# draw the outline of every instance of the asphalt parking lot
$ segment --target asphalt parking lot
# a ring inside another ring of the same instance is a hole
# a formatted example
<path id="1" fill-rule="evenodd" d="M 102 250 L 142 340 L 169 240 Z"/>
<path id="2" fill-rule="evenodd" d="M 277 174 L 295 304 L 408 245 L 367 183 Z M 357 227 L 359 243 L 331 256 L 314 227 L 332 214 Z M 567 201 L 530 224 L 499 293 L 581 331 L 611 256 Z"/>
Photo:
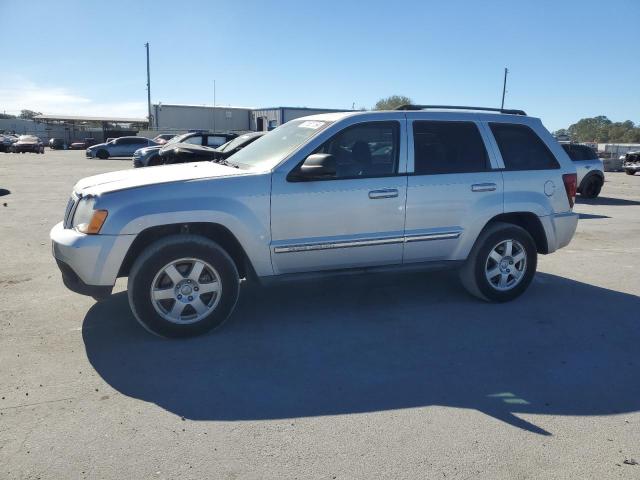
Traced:
<path id="1" fill-rule="evenodd" d="M 481 303 L 466 294 L 453 274 L 376 275 L 272 286 L 262 289 L 244 287 L 238 308 L 222 330 L 200 338 L 172 342 L 149 335 L 134 321 L 120 280 L 112 297 L 101 303 L 65 290 L 50 252 L 49 229 L 60 220 L 73 184 L 81 177 L 130 167 L 130 160 L 86 160 L 82 151 L 47 152 L 43 155 L 0 154 L 0 187 L 12 192 L 0 200 L 0 478 L 329 478 L 456 478 L 511 479 L 640 478 L 640 420 L 640 177 L 610 172 L 599 199 L 577 202 L 581 219 L 573 243 L 556 254 L 540 258 L 538 275 L 526 295 L 503 306 Z"/>

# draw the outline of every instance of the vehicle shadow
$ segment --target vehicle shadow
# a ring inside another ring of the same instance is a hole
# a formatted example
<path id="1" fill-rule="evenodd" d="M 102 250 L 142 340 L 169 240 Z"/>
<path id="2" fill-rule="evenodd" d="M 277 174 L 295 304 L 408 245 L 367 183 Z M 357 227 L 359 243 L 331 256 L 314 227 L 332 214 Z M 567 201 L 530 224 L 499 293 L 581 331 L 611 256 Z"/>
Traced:
<path id="1" fill-rule="evenodd" d="M 102 378 L 122 394 L 156 404 L 177 415 L 196 420 L 233 420 L 274 419 L 369 412 L 436 405 L 475 409 L 511 425 L 537 434 L 552 434 L 518 417 L 517 413 L 564 415 L 603 415 L 640 410 L 640 383 L 637 376 L 640 359 L 640 297 L 545 274 L 538 274 L 528 292 L 519 299 L 508 304 L 489 304 L 473 299 L 460 289 L 454 274 L 416 273 L 408 275 L 373 275 L 246 289 L 232 319 L 216 333 L 187 340 L 165 340 L 148 334 L 133 318 L 123 292 L 91 307 L 85 318 L 82 331 L 88 359 Z"/>
<path id="2" fill-rule="evenodd" d="M 580 197 L 576 197 L 576 204 L 597 205 L 620 206 L 629 206 L 640 205 L 640 201 L 630 200 L 618 198 L 606 197 L 599 196 L 592 199 L 588 199 Z"/>
<path id="3" fill-rule="evenodd" d="M 610 216 L 602 215 L 591 214 L 583 213 L 579 213 L 579 220 L 599 219 L 606 219 L 611 218 Z"/>

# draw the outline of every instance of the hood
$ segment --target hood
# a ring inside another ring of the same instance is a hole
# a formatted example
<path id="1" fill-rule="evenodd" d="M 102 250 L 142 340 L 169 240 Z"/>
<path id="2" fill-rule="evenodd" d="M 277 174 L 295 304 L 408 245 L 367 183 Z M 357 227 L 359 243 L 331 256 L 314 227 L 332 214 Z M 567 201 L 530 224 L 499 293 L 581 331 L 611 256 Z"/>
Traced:
<path id="1" fill-rule="evenodd" d="M 150 146 L 141 148 L 137 150 L 133 153 L 139 153 L 142 155 L 155 151 L 159 151 L 162 147 L 163 146 L 157 145 L 155 146 Z"/>
<path id="2" fill-rule="evenodd" d="M 107 143 L 98 143 L 100 144 L 95 144 L 88 147 L 88 149 L 95 149 L 99 147 L 103 147 L 107 145 Z M 87 143 L 83 141 L 79 141 L 77 142 L 73 142 L 73 144 L 83 144 Z"/>
<path id="3" fill-rule="evenodd" d="M 232 176 L 243 175 L 247 172 L 236 168 L 210 162 L 168 165 L 138 169 L 132 169 L 119 171 L 88 177 L 81 180 L 74 186 L 74 192 L 84 195 L 99 195 L 105 193 L 134 188 L 172 182 L 179 182 L 209 178 L 218 178 Z"/>

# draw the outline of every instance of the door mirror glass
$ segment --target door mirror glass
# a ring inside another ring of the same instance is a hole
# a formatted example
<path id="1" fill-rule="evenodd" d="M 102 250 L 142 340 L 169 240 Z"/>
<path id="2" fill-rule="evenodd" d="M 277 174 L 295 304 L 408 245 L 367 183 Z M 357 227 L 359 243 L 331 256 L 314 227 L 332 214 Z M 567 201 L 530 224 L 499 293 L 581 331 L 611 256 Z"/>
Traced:
<path id="1" fill-rule="evenodd" d="M 300 181 L 334 178 L 336 174 L 336 163 L 335 158 L 332 154 L 317 153 L 308 156 L 303 163 L 292 176 L 292 179 Z"/>

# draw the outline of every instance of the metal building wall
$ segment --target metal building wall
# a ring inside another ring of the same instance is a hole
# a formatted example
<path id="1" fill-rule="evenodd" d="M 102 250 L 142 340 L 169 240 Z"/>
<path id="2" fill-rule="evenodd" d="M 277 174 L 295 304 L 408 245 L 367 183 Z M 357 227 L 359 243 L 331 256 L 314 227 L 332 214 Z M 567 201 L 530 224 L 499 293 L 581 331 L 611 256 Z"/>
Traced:
<path id="1" fill-rule="evenodd" d="M 250 131 L 250 124 L 249 120 L 251 109 L 232 107 L 216 107 L 200 106 L 153 104 L 151 113 L 156 117 L 154 124 L 157 125 L 157 130 L 167 132 L 196 129 L 222 131 Z"/>

